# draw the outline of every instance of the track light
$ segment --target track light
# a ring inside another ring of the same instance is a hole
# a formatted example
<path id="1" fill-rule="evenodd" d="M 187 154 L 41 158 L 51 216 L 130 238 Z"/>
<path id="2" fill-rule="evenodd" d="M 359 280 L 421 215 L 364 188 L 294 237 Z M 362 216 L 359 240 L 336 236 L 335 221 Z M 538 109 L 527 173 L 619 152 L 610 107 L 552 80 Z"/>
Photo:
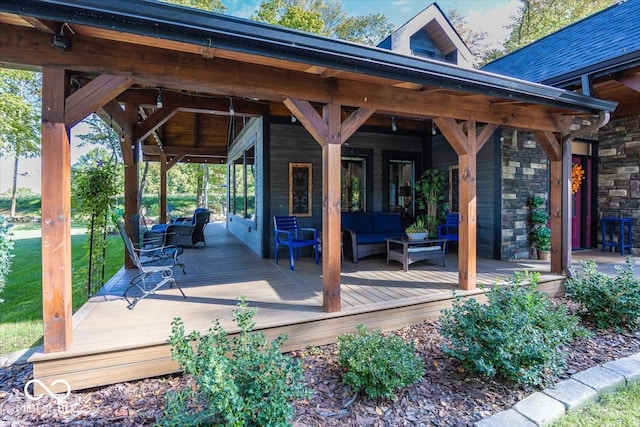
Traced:
<path id="1" fill-rule="evenodd" d="M 291 118 L 291 122 L 294 123 L 298 120 L 296 118 L 292 113 Z"/>
<path id="2" fill-rule="evenodd" d="M 162 94 L 161 91 L 163 89 L 159 88 L 158 91 L 159 92 L 158 95 L 156 102 L 156 107 L 159 109 L 163 108 Z"/>
<path id="3" fill-rule="evenodd" d="M 232 98 L 230 96 L 229 101 L 230 99 L 229 111 L 229 115 L 234 117 L 235 113 L 234 107 L 232 102 Z"/>
<path id="4" fill-rule="evenodd" d="M 393 132 L 397 131 L 397 127 L 395 121 L 395 117 L 392 116 L 392 121 L 391 128 Z"/>

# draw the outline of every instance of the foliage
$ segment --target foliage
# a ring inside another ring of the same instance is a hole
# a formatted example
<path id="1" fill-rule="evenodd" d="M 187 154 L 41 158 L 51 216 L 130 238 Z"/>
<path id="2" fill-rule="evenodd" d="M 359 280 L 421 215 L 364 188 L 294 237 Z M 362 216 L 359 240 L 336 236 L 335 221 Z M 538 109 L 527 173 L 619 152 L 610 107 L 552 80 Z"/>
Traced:
<path id="1" fill-rule="evenodd" d="M 423 172 L 420 178 L 416 183 L 416 201 L 419 212 L 424 213 L 424 220 L 428 232 L 432 235 L 436 234 L 438 224 L 444 221 L 445 211 L 446 207 L 444 190 L 446 189 L 446 174 L 442 171 L 438 169 L 428 169 Z"/>
<path id="2" fill-rule="evenodd" d="M 173 4 L 192 8 L 221 13 L 225 12 L 227 8 L 220 0 L 160 0 L 162 1 Z"/>
<path id="3" fill-rule="evenodd" d="M 86 249 L 87 261 L 86 277 L 89 283 L 88 294 L 92 295 L 94 291 L 104 284 L 105 277 L 103 273 L 104 255 L 107 245 L 106 236 L 108 229 L 110 214 L 115 206 L 115 197 L 119 191 L 116 181 L 118 166 L 113 162 L 96 161 L 98 162 L 73 169 L 72 189 L 73 197 L 72 204 L 75 216 L 90 220 L 88 232 L 90 236 Z"/>
<path id="4" fill-rule="evenodd" d="M 24 233 L 13 227 L 15 236 L 14 254 L 12 270 L 7 277 L 6 286 L 4 294 L 5 302 L 0 310 L 0 354 L 5 354 L 41 344 L 41 339 L 43 334 L 42 313 L 42 259 L 41 255 L 42 241 L 41 237 L 34 237 L 26 238 Z M 86 269 L 86 260 L 84 248 L 87 240 L 87 235 L 71 235 L 71 252 L 73 271 L 73 289 L 72 300 L 74 312 L 87 301 L 86 282 L 86 277 L 80 273 Z M 105 274 L 110 277 L 117 273 L 122 266 L 123 254 L 123 243 L 120 236 L 109 236 L 105 266 Z"/>
<path id="5" fill-rule="evenodd" d="M 582 183 L 585 178 L 585 172 L 580 164 L 573 164 L 571 174 L 571 190 L 573 195 L 578 192 Z"/>
<path id="6" fill-rule="evenodd" d="M 547 226 L 549 215 L 546 209 L 544 199 L 538 196 L 531 196 L 528 201 L 528 205 L 530 210 L 529 215 L 529 220 L 531 225 L 530 238 L 531 236 L 532 245 L 537 249 L 543 251 L 549 251 L 551 247 L 551 231 Z"/>
<path id="7" fill-rule="evenodd" d="M 94 114 L 83 121 L 88 127 L 88 133 L 75 135 L 81 142 L 77 145 L 80 147 L 91 145 L 96 145 L 108 151 L 110 153 L 105 157 L 104 151 L 97 151 L 104 160 L 110 157 L 117 160 L 122 159 L 121 148 L 119 138 L 111 126 L 112 125 L 106 123 L 96 115 Z M 80 163 L 83 163 L 83 159 L 79 159 Z"/>
<path id="8" fill-rule="evenodd" d="M 325 36 L 356 42 L 374 45 L 392 32 L 393 26 L 383 14 L 373 14 L 358 16 L 349 16 L 344 9 L 341 0 L 263 0 L 258 9 L 251 19 L 258 21 L 319 34 Z"/>
<path id="9" fill-rule="evenodd" d="M 581 305 L 592 319 L 597 327 L 605 329 L 609 327 L 638 329 L 640 325 L 640 279 L 634 275 L 633 267 L 634 263 L 632 257 L 628 256 L 624 266 L 616 266 L 616 275 L 611 276 L 597 271 L 597 265 L 593 260 L 581 261 L 583 275 L 572 271 L 572 277 L 565 282 L 565 288 L 567 297 Z"/>
<path id="10" fill-rule="evenodd" d="M 514 274 L 509 284 L 505 286 L 494 285 L 487 293 L 488 304 L 481 304 L 474 299 L 463 300 L 457 296 L 452 307 L 444 310 L 441 319 L 441 332 L 447 343 L 442 347 L 445 353 L 460 360 L 465 368 L 489 377 L 499 375 L 517 382 L 535 385 L 544 384 L 564 366 L 563 353 L 559 350 L 560 346 L 587 334 L 586 330 L 579 326 L 577 317 L 571 316 L 563 305 L 554 305 L 547 295 L 535 289 L 539 279 L 539 273 L 532 274 L 519 272 Z"/>
<path id="11" fill-rule="evenodd" d="M 11 269 L 11 265 L 13 256 L 12 252 L 14 245 L 14 236 L 10 229 L 10 225 L 4 215 L 0 215 L 0 295 L 3 292 L 7 282 L 7 277 Z M 0 297 L 0 303 L 5 301 Z"/>
<path id="12" fill-rule="evenodd" d="M 421 233 L 426 232 L 428 231 L 425 224 L 424 220 L 422 218 L 418 217 L 414 222 L 405 229 L 405 232 L 410 233 Z"/>
<path id="13" fill-rule="evenodd" d="M 454 7 L 450 7 L 446 12 L 447 18 L 465 44 L 474 55 L 477 66 L 490 52 L 488 33 L 485 31 L 477 31 L 471 28 L 465 17 Z"/>
<path id="14" fill-rule="evenodd" d="M 392 397 L 395 391 L 415 383 L 421 379 L 424 373 L 424 363 L 415 355 L 415 349 L 397 336 L 384 336 L 379 329 L 369 332 L 364 324 L 360 324 L 357 328 L 359 335 L 345 334 L 338 337 L 338 353 L 339 363 L 347 370 L 343 375 L 343 380 L 357 391 L 363 391 L 371 398 L 386 397 Z"/>
<path id="15" fill-rule="evenodd" d="M 303 382 L 303 372 L 298 362 L 290 357 L 282 354 L 280 348 L 286 337 L 282 335 L 269 344 L 264 334 L 253 332 L 255 309 L 248 309 L 245 298 L 240 298 L 237 308 L 232 313 L 240 331 L 238 335 L 230 337 L 217 320 L 204 336 L 195 331 L 185 336 L 183 320 L 177 318 L 172 321 L 172 332 L 168 340 L 172 347 L 172 357 L 177 361 L 184 372 L 194 376 L 196 383 L 195 387 L 182 391 L 168 394 L 162 425 L 181 426 L 219 425 L 236 426 L 284 426 L 294 413 L 290 400 L 307 396 L 307 390 Z"/>
<path id="16" fill-rule="evenodd" d="M 510 26 L 511 32 L 509 37 L 505 44 L 505 54 L 516 50 L 521 47 L 531 43 L 596 12 L 614 4 L 617 0 L 521 0 L 522 4 L 514 21 Z"/>

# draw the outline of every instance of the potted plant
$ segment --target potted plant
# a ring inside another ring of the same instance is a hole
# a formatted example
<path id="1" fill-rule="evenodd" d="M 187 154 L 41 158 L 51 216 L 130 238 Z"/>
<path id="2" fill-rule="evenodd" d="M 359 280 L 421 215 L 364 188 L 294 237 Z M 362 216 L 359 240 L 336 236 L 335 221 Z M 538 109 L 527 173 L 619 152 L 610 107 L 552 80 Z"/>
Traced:
<path id="1" fill-rule="evenodd" d="M 528 204 L 530 210 L 529 215 L 529 220 L 531 224 L 531 229 L 530 234 L 532 245 L 536 250 L 538 259 L 548 260 L 550 256 L 551 240 L 551 231 L 547 225 L 549 219 L 549 215 L 546 210 L 544 199 L 538 196 L 534 196 L 529 199 Z"/>
<path id="2" fill-rule="evenodd" d="M 405 232 L 411 240 L 419 240 L 426 239 L 428 235 L 428 231 L 424 221 L 421 217 L 418 217 L 410 226 L 405 229 Z"/>
<path id="3" fill-rule="evenodd" d="M 416 183 L 416 200 L 419 211 L 424 212 L 424 224 L 428 232 L 432 235 L 436 235 L 437 231 L 437 227 L 440 222 L 440 217 L 444 218 L 444 210 L 446 210 L 445 197 L 444 191 L 446 188 L 446 176 L 444 172 L 438 169 L 428 169 L 423 172 L 420 179 Z"/>

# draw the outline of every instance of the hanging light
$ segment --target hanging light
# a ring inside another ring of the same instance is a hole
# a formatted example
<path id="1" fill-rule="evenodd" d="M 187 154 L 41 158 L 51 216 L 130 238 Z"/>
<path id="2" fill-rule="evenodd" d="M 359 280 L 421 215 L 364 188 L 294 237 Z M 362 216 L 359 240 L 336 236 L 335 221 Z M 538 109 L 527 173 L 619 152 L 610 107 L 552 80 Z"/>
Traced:
<path id="1" fill-rule="evenodd" d="M 232 98 L 230 96 L 229 101 L 230 99 L 229 111 L 229 115 L 234 117 L 235 113 L 234 107 L 232 102 Z"/>
<path id="2" fill-rule="evenodd" d="M 436 126 L 434 122 L 432 120 L 432 135 L 436 135 L 437 131 L 436 133 Z"/>
<path id="3" fill-rule="evenodd" d="M 395 117 L 392 116 L 392 123 L 391 128 L 393 132 L 397 131 L 397 127 L 395 121 Z"/>
<path id="4" fill-rule="evenodd" d="M 158 96 L 156 102 L 156 107 L 159 109 L 163 108 L 162 94 L 161 91 L 163 89 L 159 88 L 158 91 Z"/>
<path id="5" fill-rule="evenodd" d="M 291 118 L 291 122 L 294 123 L 298 120 L 296 118 L 292 113 Z"/>

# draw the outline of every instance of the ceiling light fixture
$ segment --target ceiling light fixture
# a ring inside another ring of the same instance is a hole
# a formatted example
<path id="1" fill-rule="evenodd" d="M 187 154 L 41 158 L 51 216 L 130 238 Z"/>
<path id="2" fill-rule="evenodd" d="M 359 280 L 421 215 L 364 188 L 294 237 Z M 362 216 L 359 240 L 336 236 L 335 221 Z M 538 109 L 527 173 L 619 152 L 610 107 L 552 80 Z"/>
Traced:
<path id="1" fill-rule="evenodd" d="M 432 120 L 432 135 L 434 135 L 435 136 L 437 132 L 436 130 L 436 126 L 434 122 Z"/>
<path id="2" fill-rule="evenodd" d="M 162 88 L 158 88 L 158 96 L 156 102 L 156 107 L 159 109 L 163 108 L 162 92 Z"/>
<path id="3" fill-rule="evenodd" d="M 294 123 L 298 120 L 297 119 L 292 113 L 291 118 L 291 122 Z"/>
<path id="4" fill-rule="evenodd" d="M 53 35 L 52 41 L 52 45 L 57 49 L 64 52 L 71 50 L 72 45 L 71 40 L 68 36 L 64 34 L 64 30 L 65 26 L 72 34 L 76 34 L 71 28 L 67 22 L 62 24 L 58 33 Z"/>
<path id="5" fill-rule="evenodd" d="M 392 116 L 392 123 L 391 128 L 393 132 L 397 131 L 397 125 L 396 127 L 395 117 Z"/>

